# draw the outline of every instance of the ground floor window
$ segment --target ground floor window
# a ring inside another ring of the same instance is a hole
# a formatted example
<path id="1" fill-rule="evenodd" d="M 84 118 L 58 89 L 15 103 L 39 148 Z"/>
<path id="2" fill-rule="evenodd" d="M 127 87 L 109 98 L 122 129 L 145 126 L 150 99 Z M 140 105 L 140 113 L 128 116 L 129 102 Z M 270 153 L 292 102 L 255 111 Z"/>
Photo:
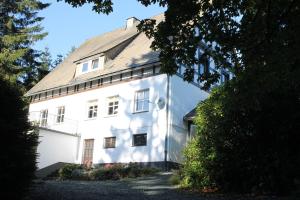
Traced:
<path id="1" fill-rule="evenodd" d="M 141 134 L 137 134 L 133 135 L 133 146 L 146 146 L 147 144 L 147 134 L 145 133 Z"/>
<path id="2" fill-rule="evenodd" d="M 116 137 L 105 137 L 104 140 L 104 148 L 115 148 L 116 142 Z"/>

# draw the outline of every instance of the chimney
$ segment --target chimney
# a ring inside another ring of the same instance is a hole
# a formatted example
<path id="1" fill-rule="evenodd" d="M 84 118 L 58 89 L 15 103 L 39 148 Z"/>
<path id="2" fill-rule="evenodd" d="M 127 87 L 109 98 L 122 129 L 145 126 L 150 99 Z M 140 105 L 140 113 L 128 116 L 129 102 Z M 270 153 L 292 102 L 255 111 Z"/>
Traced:
<path id="1" fill-rule="evenodd" d="M 138 19 L 134 17 L 131 17 L 127 19 L 126 22 L 126 29 L 129 29 L 133 27 L 136 27 L 136 22 L 137 22 L 141 21 L 139 20 Z"/>

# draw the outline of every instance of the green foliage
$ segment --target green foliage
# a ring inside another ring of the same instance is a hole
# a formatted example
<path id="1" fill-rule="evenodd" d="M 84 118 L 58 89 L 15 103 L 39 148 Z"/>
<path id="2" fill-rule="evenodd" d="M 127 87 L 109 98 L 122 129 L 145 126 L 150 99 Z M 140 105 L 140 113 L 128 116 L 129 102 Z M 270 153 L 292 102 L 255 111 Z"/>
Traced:
<path id="1" fill-rule="evenodd" d="M 60 169 L 59 170 L 59 178 L 63 180 L 66 179 L 71 179 L 72 177 L 73 174 L 74 176 L 73 171 L 75 170 L 82 169 L 82 166 L 78 164 L 67 164 Z"/>
<path id="2" fill-rule="evenodd" d="M 29 188 L 33 178 L 34 178 L 34 173 L 36 169 L 36 149 L 38 142 L 38 135 L 36 130 L 32 127 L 30 125 L 27 119 L 27 102 L 23 99 L 22 94 L 15 84 L 13 84 L 0 77 L 0 85 L 1 105 L 3 106 L 0 113 L 0 128 L 1 132 L 0 149 L 0 163 L 1 161 L 0 170 L 1 171 L 0 178 L 0 182 L 2 183 L 0 197 L 2 199 L 21 199 L 25 194 Z"/>
<path id="3" fill-rule="evenodd" d="M 40 68 L 42 69 L 41 63 L 38 59 L 41 53 L 32 48 L 32 45 L 37 41 L 43 39 L 46 35 L 46 33 L 42 33 L 42 28 L 39 23 L 44 19 L 36 15 L 39 11 L 49 6 L 37 0 L 17 0 L 13 1 L 9 0 L 5 0 L 0 3 L 1 10 L 0 8 L 0 73 L 8 80 L 12 82 L 21 82 L 27 89 L 32 86 L 32 81 L 34 81 Z"/>
<path id="4" fill-rule="evenodd" d="M 184 78 L 188 81 L 192 81 L 194 70 L 194 65 L 202 64 L 207 56 L 212 58 L 217 68 L 224 68 L 231 71 L 236 77 L 247 68 L 277 64 L 282 67 L 295 64 L 300 52 L 299 38 L 300 32 L 300 1 L 294 0 L 278 0 L 272 1 L 250 0 L 231 0 L 227 1 L 195 0 L 136 0 L 145 6 L 156 4 L 166 8 L 165 15 L 165 20 L 155 26 L 156 22 L 150 19 L 142 20 L 139 29 L 154 39 L 151 47 L 155 50 L 160 50 L 160 58 L 163 72 L 170 74 L 176 73 L 178 66 L 183 65 L 187 67 Z M 113 0 L 63 0 L 75 7 L 80 6 L 86 3 L 92 3 L 94 11 L 107 14 L 113 11 Z M 204 84 L 206 89 L 220 78 L 218 72 L 209 72 L 201 75 L 200 79 Z M 203 50 L 203 54 L 199 57 L 195 57 L 196 52 L 200 45 Z M 274 70 L 270 67 L 270 73 Z"/>
<path id="5" fill-rule="evenodd" d="M 181 181 L 182 175 L 181 177 L 180 171 L 176 170 L 175 172 L 174 170 L 171 176 L 168 181 L 171 183 L 169 184 L 175 185 L 179 185 Z"/>
<path id="6" fill-rule="evenodd" d="M 300 151 L 298 147 L 300 140 L 298 136 L 300 128 L 300 79 L 300 69 L 292 67 L 279 68 L 270 74 L 268 68 L 253 67 L 224 86 L 214 90 L 208 99 L 199 104 L 196 117 L 197 135 L 190 143 L 185 151 L 186 160 L 183 169 L 184 179 L 182 185 L 200 188 L 208 187 L 217 188 L 224 191 L 245 192 L 260 192 L 283 193 L 293 190 L 296 180 L 300 178 L 299 170 L 300 166 Z"/>
<path id="7" fill-rule="evenodd" d="M 80 180 L 117 180 L 123 178 L 133 178 L 141 176 L 150 175 L 155 173 L 159 170 L 155 168 L 143 168 L 133 163 L 128 164 L 130 165 L 120 164 L 115 164 L 107 166 L 100 166 L 93 169 L 86 169 L 82 166 L 77 164 L 70 164 L 66 165 L 59 170 L 59 178 L 63 180 L 67 179 Z"/>

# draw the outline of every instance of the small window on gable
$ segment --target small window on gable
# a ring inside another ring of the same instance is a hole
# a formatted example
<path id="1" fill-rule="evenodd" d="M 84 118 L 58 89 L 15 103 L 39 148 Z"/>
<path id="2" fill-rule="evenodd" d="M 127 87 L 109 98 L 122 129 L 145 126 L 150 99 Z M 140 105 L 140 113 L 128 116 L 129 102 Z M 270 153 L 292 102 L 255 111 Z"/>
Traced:
<path id="1" fill-rule="evenodd" d="M 87 72 L 88 70 L 88 63 L 83 63 L 82 68 L 82 72 Z"/>
<path id="2" fill-rule="evenodd" d="M 92 69 L 95 69 L 99 67 L 99 59 L 96 59 L 92 61 Z"/>

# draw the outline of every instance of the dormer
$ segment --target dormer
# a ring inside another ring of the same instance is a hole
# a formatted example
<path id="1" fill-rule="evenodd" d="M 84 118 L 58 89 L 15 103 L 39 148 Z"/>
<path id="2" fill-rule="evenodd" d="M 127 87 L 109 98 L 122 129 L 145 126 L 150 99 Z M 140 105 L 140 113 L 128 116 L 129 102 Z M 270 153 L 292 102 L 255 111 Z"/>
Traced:
<path id="1" fill-rule="evenodd" d="M 76 70 L 75 77 L 76 77 L 83 74 L 94 71 L 98 70 L 102 70 L 104 67 L 105 62 L 106 60 L 106 56 L 103 54 L 99 54 L 101 55 L 98 55 L 86 58 L 81 60 L 75 61 L 76 65 Z"/>

